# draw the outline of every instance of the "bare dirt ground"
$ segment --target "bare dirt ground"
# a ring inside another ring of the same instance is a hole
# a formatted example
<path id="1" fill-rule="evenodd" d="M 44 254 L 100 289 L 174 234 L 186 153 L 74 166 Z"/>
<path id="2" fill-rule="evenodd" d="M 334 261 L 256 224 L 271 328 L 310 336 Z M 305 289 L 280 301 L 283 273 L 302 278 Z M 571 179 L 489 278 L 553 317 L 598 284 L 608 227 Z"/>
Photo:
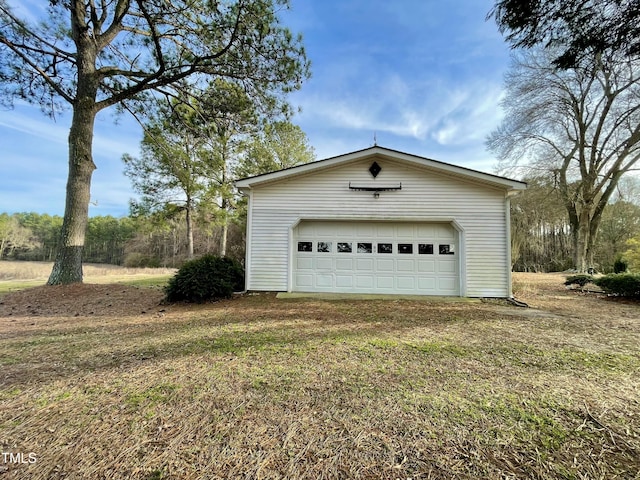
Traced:
<path id="1" fill-rule="evenodd" d="M 40 317 L 57 317 L 124 316 L 137 315 L 156 310 L 165 296 L 160 288 L 153 289 L 142 287 L 118 284 L 85 284 L 50 286 L 41 286 L 10 293 L 0 298 L 0 317 L 10 316 L 19 317 L 25 316 Z"/>

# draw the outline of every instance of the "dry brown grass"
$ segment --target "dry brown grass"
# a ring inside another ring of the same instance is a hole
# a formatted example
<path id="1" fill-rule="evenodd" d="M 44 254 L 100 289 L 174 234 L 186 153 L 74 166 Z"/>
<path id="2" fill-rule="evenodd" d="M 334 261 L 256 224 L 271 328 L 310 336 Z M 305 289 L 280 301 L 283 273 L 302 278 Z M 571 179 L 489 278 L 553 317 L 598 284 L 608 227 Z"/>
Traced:
<path id="1" fill-rule="evenodd" d="M 514 275 L 515 294 L 535 308 L 523 309 L 492 303 L 429 303 L 410 301 L 361 301 L 277 300 L 271 295 L 252 295 L 203 306 L 159 305 L 160 291 L 133 287 L 92 285 L 33 289 L 0 298 L 0 438 L 3 452 L 35 454 L 34 464 L 0 463 L 6 479 L 92 478 L 177 479 L 223 478 L 500 479 L 515 478 L 640 479 L 640 305 L 565 290 L 560 275 Z"/>
<path id="2" fill-rule="evenodd" d="M 92 283 L 108 283 L 116 277 L 127 277 L 133 275 L 139 276 L 168 275 L 175 273 L 176 269 L 164 268 L 128 268 L 114 265 L 102 264 L 83 264 L 83 270 L 85 281 Z M 39 280 L 46 281 L 51 273 L 53 263 L 49 262 L 13 261 L 8 261 L 4 260 L 0 262 L 0 281 L 17 280 Z"/>
<path id="3" fill-rule="evenodd" d="M 84 281 L 93 284 L 101 284 L 124 283 L 151 286 L 164 285 L 171 276 L 175 274 L 176 269 L 166 268 L 128 268 L 105 264 L 83 264 Z M 9 292 L 16 292 L 26 288 L 45 285 L 54 263 L 48 262 L 8 261 L 0 261 L 0 296 Z"/>

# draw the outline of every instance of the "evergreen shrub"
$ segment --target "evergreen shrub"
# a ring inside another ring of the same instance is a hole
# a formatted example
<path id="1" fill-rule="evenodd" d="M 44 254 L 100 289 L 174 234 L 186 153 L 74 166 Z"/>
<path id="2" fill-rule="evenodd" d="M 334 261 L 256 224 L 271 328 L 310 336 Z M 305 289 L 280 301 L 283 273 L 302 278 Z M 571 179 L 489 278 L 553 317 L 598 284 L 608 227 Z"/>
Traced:
<path id="1" fill-rule="evenodd" d="M 566 278 L 564 284 L 568 286 L 571 285 L 578 285 L 583 288 L 585 285 L 594 281 L 594 279 L 591 275 L 585 274 L 576 274 L 578 275 L 573 275 Z"/>
<path id="2" fill-rule="evenodd" d="M 186 262 L 170 280 L 165 290 L 167 300 L 171 302 L 182 301 L 197 303 L 231 297 L 234 291 L 240 291 L 244 289 L 244 270 L 240 263 L 228 257 L 220 257 L 213 255 L 205 255 L 205 256 Z"/>
<path id="3" fill-rule="evenodd" d="M 626 261 L 621 258 L 617 258 L 614 263 L 613 267 L 614 269 L 614 273 L 618 274 L 620 273 L 624 273 L 626 272 L 628 268 L 628 264 Z"/>
<path id="4" fill-rule="evenodd" d="M 636 298 L 640 298 L 640 274 L 620 273 L 622 274 L 611 274 L 595 279 L 594 278 L 594 283 L 603 289 L 606 293 L 620 296 Z"/>

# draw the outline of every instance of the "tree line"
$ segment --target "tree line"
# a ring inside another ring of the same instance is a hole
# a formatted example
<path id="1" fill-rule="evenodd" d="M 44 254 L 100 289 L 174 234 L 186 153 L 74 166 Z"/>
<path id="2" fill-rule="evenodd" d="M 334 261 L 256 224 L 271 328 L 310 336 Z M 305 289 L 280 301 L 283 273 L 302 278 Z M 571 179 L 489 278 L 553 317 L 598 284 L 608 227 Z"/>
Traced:
<path id="1" fill-rule="evenodd" d="M 572 226 L 567 211 L 563 207 L 563 197 L 557 186 L 545 176 L 527 177 L 528 189 L 511 199 L 511 239 L 512 267 L 514 271 L 543 272 L 565 271 L 574 269 Z M 597 239 L 594 244 L 591 267 L 599 272 L 613 273 L 616 262 L 623 261 L 630 268 L 640 272 L 640 181 L 632 176 L 622 183 L 616 196 L 608 203 L 603 211 Z"/>
<path id="2" fill-rule="evenodd" d="M 175 216 L 161 215 L 116 218 L 112 216 L 96 216 L 88 218 L 88 224 L 83 261 L 89 263 L 102 263 L 132 267 L 178 267 L 188 258 L 183 212 L 177 212 Z M 56 215 L 29 213 L 0 214 L 0 260 L 54 261 L 60 243 L 63 217 Z M 196 222 L 194 236 L 195 240 L 194 245 L 196 255 L 220 252 L 221 227 L 203 222 Z M 234 222 L 230 227 L 228 256 L 240 260 L 244 258 L 244 225 L 240 222 Z"/>
<path id="3" fill-rule="evenodd" d="M 259 121 L 255 105 L 244 92 L 228 82 L 218 81 L 208 92 L 209 98 L 157 99 L 144 117 L 140 157 L 124 154 L 125 172 L 139 198 L 130 201 L 130 215 L 126 217 L 98 216 L 88 218 L 82 262 L 104 263 L 134 267 L 178 267 L 191 258 L 210 253 L 243 261 L 247 203 L 235 188 L 234 181 L 239 178 L 261 174 L 315 160 L 314 151 L 301 128 L 285 120 Z M 33 213 L 2 213 L 0 217 L 0 259 L 54 261 L 63 241 L 64 217 Z"/>
<path id="4" fill-rule="evenodd" d="M 165 208 L 146 214 L 132 214 L 126 217 L 96 216 L 89 218 L 84 256 L 84 261 L 90 263 L 106 263 L 131 267 L 178 267 L 190 258 L 190 242 L 187 235 L 186 211 L 165 204 Z M 574 268 L 573 259 L 571 226 L 567 213 L 562 207 L 562 197 L 556 186 L 545 176 L 527 178 L 529 188 L 511 200 L 511 214 L 512 266 L 515 271 L 544 272 L 566 271 Z M 631 177 L 621 184 L 617 195 L 605 208 L 594 250 L 594 269 L 604 273 L 612 272 L 617 261 L 626 262 L 631 269 L 640 270 L 640 181 Z M 53 261 L 59 244 L 63 217 L 54 215 L 31 213 L 1 213 L 0 218 L 0 259 L 43 261 Z M 210 206 L 195 210 L 191 242 L 194 256 L 200 256 L 209 253 L 219 255 L 224 247 L 226 256 L 244 262 L 246 214 L 243 202 L 236 198 L 238 210 L 229 216 L 230 221 L 223 228 L 219 215 L 214 214 Z"/>

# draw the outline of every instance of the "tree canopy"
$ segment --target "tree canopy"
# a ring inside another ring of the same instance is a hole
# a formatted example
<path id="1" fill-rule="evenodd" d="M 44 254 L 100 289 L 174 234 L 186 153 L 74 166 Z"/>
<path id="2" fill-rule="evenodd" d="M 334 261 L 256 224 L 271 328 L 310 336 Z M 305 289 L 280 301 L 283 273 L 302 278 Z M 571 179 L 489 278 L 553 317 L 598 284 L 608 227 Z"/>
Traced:
<path id="1" fill-rule="evenodd" d="M 315 153 L 313 148 L 308 142 L 307 136 L 300 127 L 287 121 L 277 121 L 264 124 L 260 133 L 251 137 L 245 144 L 244 160 L 236 167 L 236 176 L 240 178 L 267 173 L 315 161 Z"/>
<path id="2" fill-rule="evenodd" d="M 285 92 L 298 88 L 309 72 L 300 37 L 295 36 L 278 22 L 277 9 L 288 7 L 288 0 L 241 0 L 226 2 L 199 0 L 148 1 L 112 0 L 97 2 L 90 0 L 54 0 L 49 2 L 45 18 L 39 23 L 30 22 L 14 13 L 7 0 L 0 0 L 0 17 L 3 27 L 0 33 L 0 72 L 4 93 L 1 98 L 9 103 L 16 98 L 39 104 L 47 111 L 61 106 L 63 101 L 73 106 L 89 93 L 93 94 L 91 108 L 97 111 L 129 100 L 140 99 L 143 92 L 177 86 L 177 82 L 197 74 L 202 74 L 235 79 L 253 93 L 260 95 L 265 91 L 279 89 Z"/>
<path id="3" fill-rule="evenodd" d="M 572 68 L 598 53 L 613 52 L 627 56 L 637 56 L 640 52 L 640 0 L 498 0 L 488 16 L 494 18 L 501 32 L 506 35 L 507 41 L 515 48 L 529 48 L 538 45 L 559 50 L 553 61 L 554 65 L 561 68 Z"/>
<path id="4" fill-rule="evenodd" d="M 211 82 L 204 91 L 198 92 L 187 88 L 183 89 L 184 98 L 161 101 L 144 124 L 145 133 L 142 141 L 140 157 L 124 155 L 125 173 L 131 180 L 134 190 L 141 195 L 140 201 L 132 204 L 133 210 L 156 211 L 176 207 L 185 212 L 189 258 L 193 257 L 193 215 L 197 208 L 200 212 L 209 211 L 208 204 L 216 204 L 215 212 L 226 226 L 229 211 L 233 204 L 233 179 L 230 173 L 231 163 L 238 161 L 240 141 L 256 129 L 257 119 L 256 110 L 272 107 L 278 108 L 278 102 L 269 100 L 267 105 L 258 105 L 259 99 L 252 100 L 238 85 L 218 78 Z M 226 234 L 219 253 L 224 256 L 226 247 Z"/>
<path id="5" fill-rule="evenodd" d="M 2 102 L 10 104 L 17 98 L 39 104 L 44 111 L 51 113 L 67 105 L 73 110 L 69 139 L 68 178 L 65 210 L 59 251 L 48 284 L 82 282 L 82 255 L 87 225 L 91 178 L 95 167 L 92 154 L 93 129 L 97 112 L 115 105 L 132 111 L 152 95 L 174 96 L 184 82 L 200 82 L 208 78 L 224 78 L 234 82 L 254 97 L 278 97 L 298 88 L 310 72 L 301 39 L 279 23 L 278 9 L 288 7 L 288 0 L 239 0 L 224 2 L 205 0 L 102 0 L 54 0 L 49 2 L 46 12 L 36 12 L 43 21 L 31 21 L 27 15 L 19 16 L 6 0 L 0 0 L 0 83 Z"/>

